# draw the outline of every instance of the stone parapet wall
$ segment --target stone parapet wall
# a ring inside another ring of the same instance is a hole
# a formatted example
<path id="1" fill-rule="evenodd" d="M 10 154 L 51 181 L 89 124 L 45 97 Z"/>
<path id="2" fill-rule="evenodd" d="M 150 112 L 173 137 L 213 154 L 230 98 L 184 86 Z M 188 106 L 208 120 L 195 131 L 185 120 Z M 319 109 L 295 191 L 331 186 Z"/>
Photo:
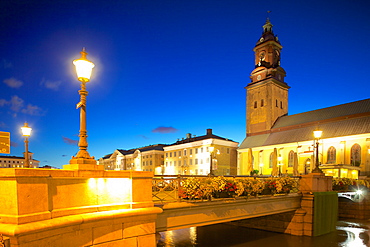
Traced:
<path id="1" fill-rule="evenodd" d="M 362 201 L 358 202 L 354 202 L 350 200 L 342 198 L 339 201 L 339 212 L 338 210 L 339 217 L 345 218 L 362 219 L 370 219 L 370 196 L 368 195 Z"/>
<path id="2" fill-rule="evenodd" d="M 157 215 L 161 213 L 162 209 L 155 207 L 152 198 L 152 181 L 153 173 L 149 172 L 127 171 L 106 171 L 98 169 L 90 170 L 58 170 L 9 168 L 0 170 L 0 229 L 0 233 L 9 238 L 11 246 L 28 247 L 52 247 L 109 246 L 155 246 L 156 227 L 155 222 Z"/>

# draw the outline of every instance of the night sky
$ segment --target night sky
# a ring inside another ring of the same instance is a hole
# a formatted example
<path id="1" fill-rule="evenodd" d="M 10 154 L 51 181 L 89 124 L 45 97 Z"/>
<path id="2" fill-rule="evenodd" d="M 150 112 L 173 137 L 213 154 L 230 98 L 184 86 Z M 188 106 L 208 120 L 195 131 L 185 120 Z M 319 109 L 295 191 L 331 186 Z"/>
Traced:
<path id="1" fill-rule="evenodd" d="M 24 146 L 20 128 L 26 120 L 33 130 L 28 147 L 40 164 L 61 167 L 78 151 L 79 112 L 76 108 L 79 98 L 78 92 L 80 85 L 76 78 L 72 61 L 80 57 L 80 52 L 84 46 L 89 54 L 87 58 L 96 64 L 91 80 L 87 85 L 87 128 L 90 155 L 99 158 L 118 149 L 130 149 L 160 143 L 172 143 L 190 133 L 203 136 L 208 128 L 212 128 L 215 134 L 241 143 L 245 136 L 245 87 L 250 81 L 249 76 L 254 67 L 254 54 L 252 50 L 262 33 L 262 26 L 269 17 L 282 45 L 281 65 L 287 72 L 286 81 L 291 88 L 289 92 L 289 115 L 369 98 L 370 22 L 369 1 L 343 0 L 315 1 L 305 1 L 193 0 L 78 1 L 60 0 L 50 1 L 6 0 L 0 2 L 0 130 L 11 132 L 11 155 L 22 156 Z"/>

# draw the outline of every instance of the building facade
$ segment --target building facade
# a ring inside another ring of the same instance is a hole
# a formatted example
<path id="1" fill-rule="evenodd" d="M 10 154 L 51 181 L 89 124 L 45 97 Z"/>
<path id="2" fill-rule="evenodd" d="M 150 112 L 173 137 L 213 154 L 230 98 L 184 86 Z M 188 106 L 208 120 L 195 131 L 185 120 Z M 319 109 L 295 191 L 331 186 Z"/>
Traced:
<path id="1" fill-rule="evenodd" d="M 6 156 L 0 156 L 0 168 L 20 168 L 24 167 L 25 157 L 12 156 L 8 156 L 4 155 Z M 32 168 L 39 168 L 39 161 L 34 159 L 33 158 L 33 153 L 29 152 L 28 151 L 29 157 L 29 167 Z"/>
<path id="2" fill-rule="evenodd" d="M 200 136 L 193 136 L 187 133 L 187 137 L 163 148 L 165 153 L 164 165 L 163 174 L 202 175 L 209 175 L 210 173 L 214 175 L 236 175 L 237 151 L 238 143 L 233 141 L 213 134 L 211 129 L 207 129 L 206 135 Z"/>
<path id="3" fill-rule="evenodd" d="M 158 144 L 140 148 L 127 150 L 116 149 L 114 152 L 99 159 L 99 165 L 104 165 L 105 170 L 123 170 L 150 171 L 157 175 L 209 175 L 212 166 L 212 174 L 217 175 L 236 175 L 237 161 L 237 151 L 238 143 L 228 139 L 213 134 L 211 129 L 207 129 L 206 135 L 200 136 L 194 136 L 187 133 L 187 137 L 172 144 Z"/>
<path id="4" fill-rule="evenodd" d="M 99 159 L 98 164 L 103 165 L 105 170 L 126 170 L 145 171 L 149 171 L 153 172 L 156 170 L 160 170 L 163 166 L 164 154 L 164 150 L 165 144 L 157 144 L 144 147 L 134 149 L 126 150 L 119 149 L 115 150 L 112 154 L 109 154 Z"/>
<path id="5" fill-rule="evenodd" d="M 277 176 L 285 174 L 296 175 L 309 173 L 318 165 L 328 175 L 336 177 L 344 177 L 357 178 L 359 174 L 365 176 L 370 175 L 370 99 L 368 99 L 288 116 L 288 93 L 289 87 L 284 80 L 285 72 L 280 63 L 280 56 L 282 47 L 278 38 L 274 35 L 271 23 L 268 19 L 263 27 L 263 32 L 254 49 L 255 55 L 255 68 L 250 75 L 251 82 L 247 85 L 246 128 L 246 136 L 238 150 L 238 174 L 249 175 L 251 171 L 256 170 L 261 174 Z M 313 130 L 322 130 L 322 135 L 318 140 L 313 135 Z"/>

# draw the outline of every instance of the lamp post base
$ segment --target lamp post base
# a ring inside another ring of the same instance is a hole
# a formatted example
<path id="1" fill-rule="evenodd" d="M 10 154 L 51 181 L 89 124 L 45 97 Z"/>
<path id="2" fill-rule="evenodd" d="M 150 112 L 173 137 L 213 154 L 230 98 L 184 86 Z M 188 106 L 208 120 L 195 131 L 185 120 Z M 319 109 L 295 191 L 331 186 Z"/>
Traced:
<path id="1" fill-rule="evenodd" d="M 314 170 L 313 169 L 311 173 L 319 173 L 324 174 L 324 173 L 320 168 L 316 167 Z"/>
<path id="2" fill-rule="evenodd" d="M 63 169 L 80 170 L 104 170 L 104 166 L 97 165 L 96 160 L 93 158 L 84 158 L 72 157 L 72 158 L 69 163 L 70 164 L 64 165 L 63 164 Z"/>

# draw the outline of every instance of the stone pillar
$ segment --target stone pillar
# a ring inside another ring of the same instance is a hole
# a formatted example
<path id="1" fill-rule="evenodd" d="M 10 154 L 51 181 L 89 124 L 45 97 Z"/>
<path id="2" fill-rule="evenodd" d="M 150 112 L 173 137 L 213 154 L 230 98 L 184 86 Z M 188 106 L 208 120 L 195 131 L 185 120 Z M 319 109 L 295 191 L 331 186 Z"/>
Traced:
<path id="1" fill-rule="evenodd" d="M 137 247 L 142 246 L 156 246 L 155 235 L 156 231 L 155 222 L 158 214 L 162 212 L 160 208 L 154 207 L 151 190 L 153 173 L 149 172 L 89 170 L 27 169 L 0 169 L 0 228 L 0 234 L 10 238 L 11 246 L 27 247 L 32 246 L 129 246 Z"/>
<path id="2" fill-rule="evenodd" d="M 311 173 L 309 174 L 301 176 L 299 189 L 302 193 L 301 208 L 297 210 L 292 220 L 289 224 L 286 233 L 294 235 L 303 236 L 301 235 L 310 236 L 314 236 L 314 192 L 327 192 L 332 191 L 332 177 L 328 176 L 325 176 L 325 174 L 315 173 Z"/>

